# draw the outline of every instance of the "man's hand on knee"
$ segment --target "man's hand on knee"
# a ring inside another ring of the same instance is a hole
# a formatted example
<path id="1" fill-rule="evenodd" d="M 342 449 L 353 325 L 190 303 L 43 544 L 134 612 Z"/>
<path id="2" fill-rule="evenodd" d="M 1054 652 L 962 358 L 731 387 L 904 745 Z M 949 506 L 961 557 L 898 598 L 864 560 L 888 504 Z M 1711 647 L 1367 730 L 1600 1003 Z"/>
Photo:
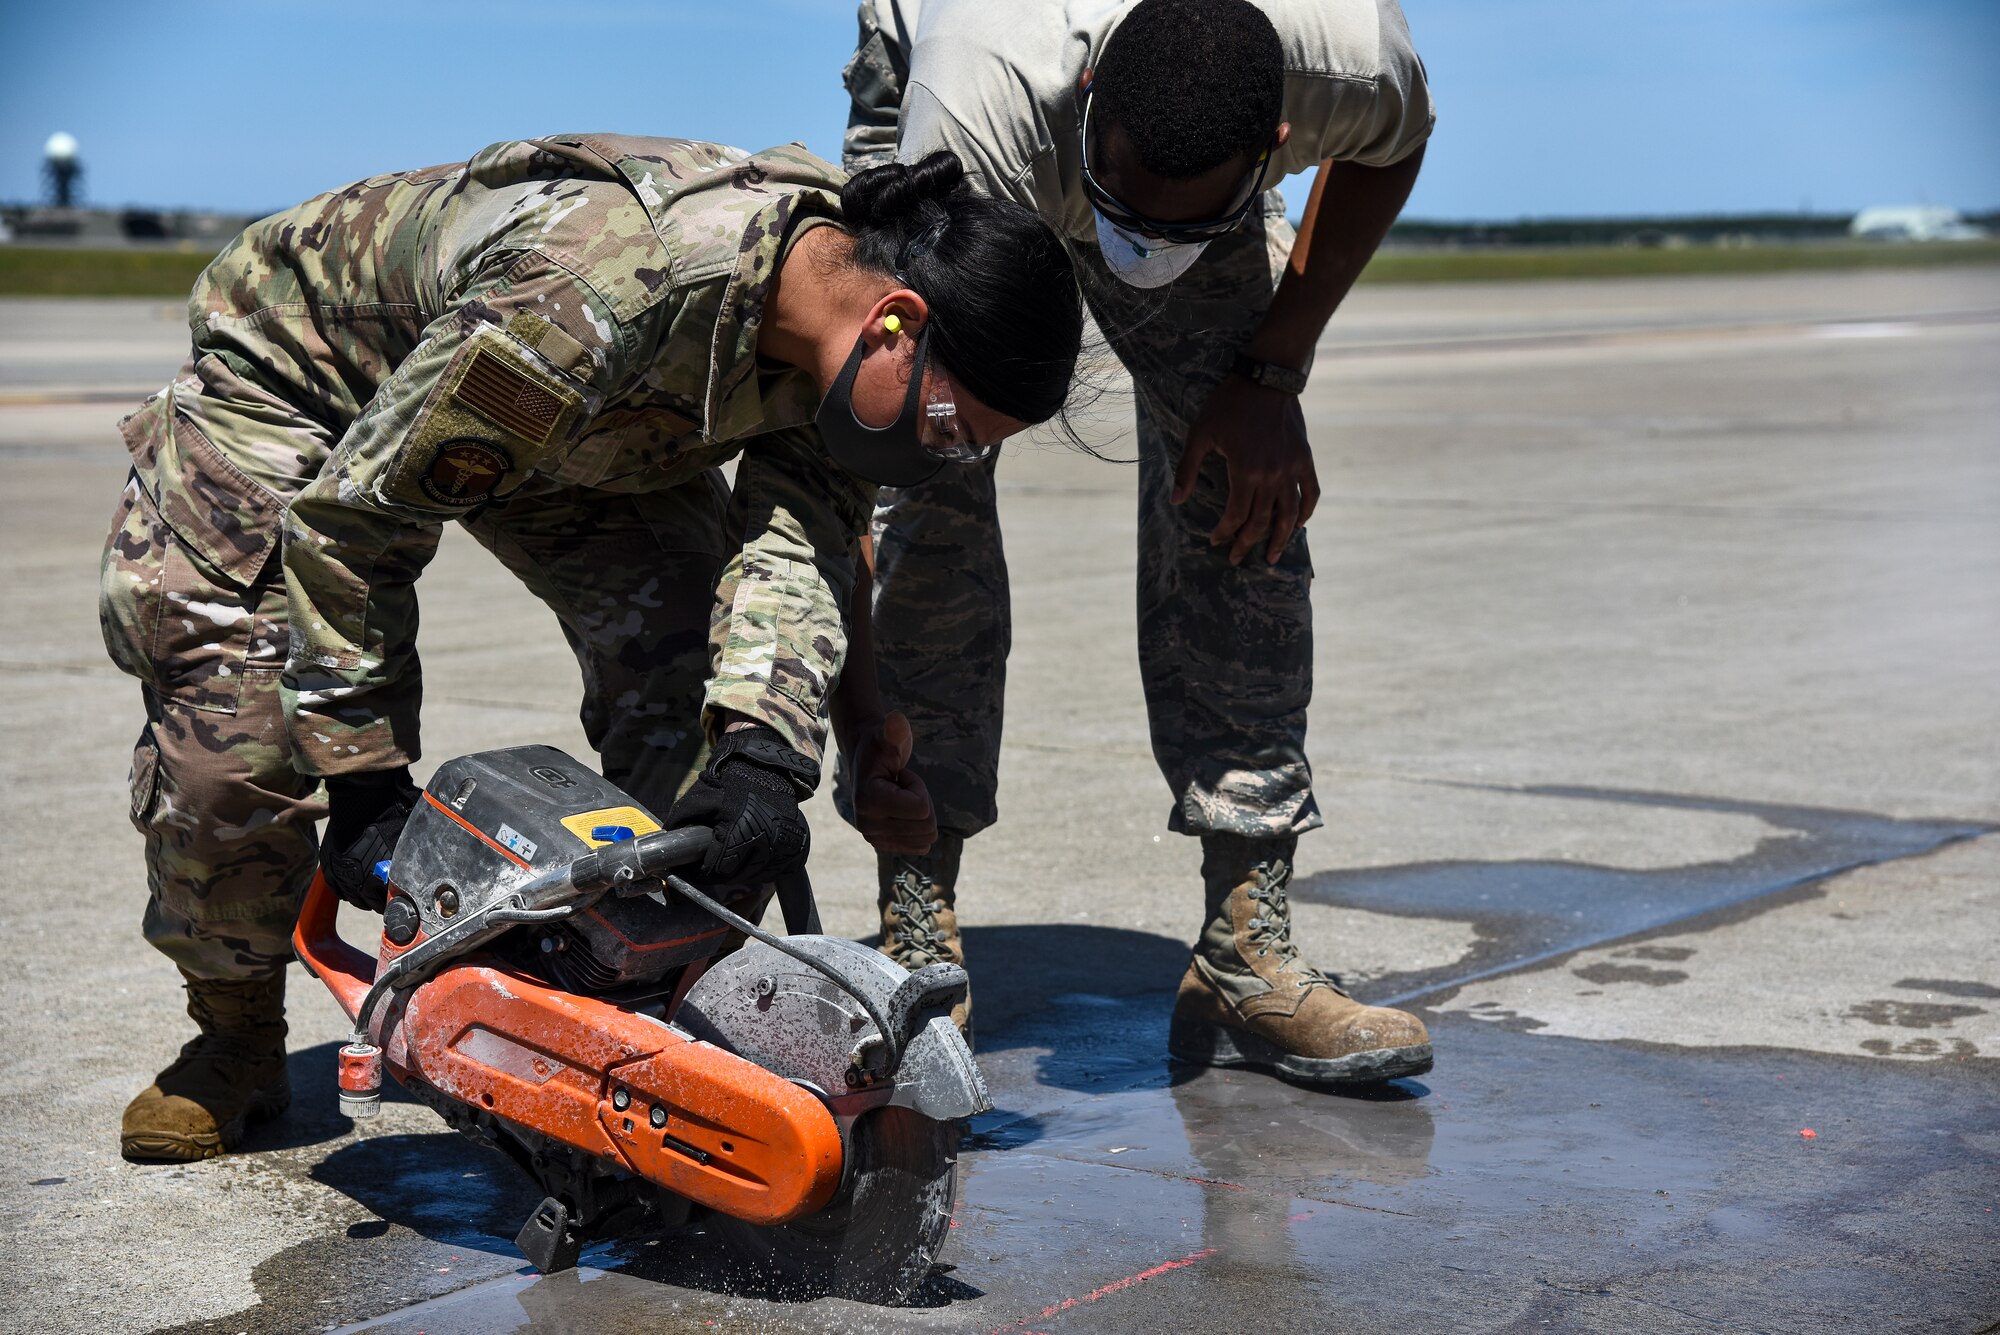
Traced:
<path id="1" fill-rule="evenodd" d="M 1178 468 L 1172 501 L 1182 505 L 1193 496 L 1202 463 L 1211 453 L 1225 459 L 1229 491 L 1225 510 L 1210 536 L 1211 546 L 1229 545 L 1229 562 L 1238 565 L 1261 548 L 1267 563 L 1276 564 L 1296 531 L 1309 520 L 1321 496 L 1298 397 L 1251 383 L 1232 375 L 1221 380 L 1191 429 Z"/>
<path id="2" fill-rule="evenodd" d="M 932 800 L 921 778 L 908 766 L 914 749 L 912 732 L 905 715 L 893 711 L 885 717 L 857 728 L 853 742 L 853 803 L 856 828 L 877 851 L 887 853 L 920 854 L 928 852 L 938 839 L 938 828 Z"/>

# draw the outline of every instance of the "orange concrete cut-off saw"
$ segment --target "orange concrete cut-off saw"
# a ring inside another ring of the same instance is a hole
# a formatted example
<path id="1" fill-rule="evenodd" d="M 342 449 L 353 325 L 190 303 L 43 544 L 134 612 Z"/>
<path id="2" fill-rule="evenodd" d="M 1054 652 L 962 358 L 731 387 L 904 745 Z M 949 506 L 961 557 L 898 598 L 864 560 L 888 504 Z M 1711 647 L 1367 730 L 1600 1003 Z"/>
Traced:
<path id="1" fill-rule="evenodd" d="M 409 1093 L 471 1139 L 506 1152 L 546 1193 L 516 1241 L 542 1271 L 573 1267 L 586 1240 L 702 1222 L 744 1270 L 780 1289 L 897 1302 L 925 1279 L 950 1223 L 959 1125 L 991 1102 L 950 1010 L 967 989 L 963 969 L 935 964 L 911 973 L 873 949 L 822 934 L 804 874 L 725 904 L 676 873 L 699 863 L 710 839 L 706 829 L 664 830 L 652 814 L 589 768 L 546 746 L 481 752 L 442 765 L 406 824 L 392 860 L 376 869 L 389 885 L 378 958 L 372 959 L 336 935 L 337 899 L 322 877 L 310 889 L 294 939 L 298 955 L 354 1019 L 354 1036 L 341 1052 L 341 1105 L 357 1119 L 375 1114 L 384 1066 Z M 789 935 L 769 934 L 754 921 L 776 897 Z"/>

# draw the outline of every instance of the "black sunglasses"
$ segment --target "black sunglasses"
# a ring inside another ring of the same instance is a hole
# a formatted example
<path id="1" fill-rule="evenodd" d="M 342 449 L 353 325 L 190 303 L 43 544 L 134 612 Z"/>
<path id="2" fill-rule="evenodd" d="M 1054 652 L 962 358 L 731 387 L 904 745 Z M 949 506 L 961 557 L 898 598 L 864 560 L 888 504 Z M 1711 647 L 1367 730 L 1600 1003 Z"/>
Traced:
<path id="1" fill-rule="evenodd" d="M 1086 84 L 1081 128 L 1082 150 L 1081 175 L 1086 195 L 1097 212 L 1114 226 L 1164 243 L 1191 244 L 1215 240 L 1237 229 L 1258 204 L 1269 169 L 1272 154 L 1268 148 L 1260 155 L 1249 189 L 1241 203 L 1225 216 L 1211 220 L 1170 222 L 1151 219 L 1126 206 L 1097 181 L 1092 168 L 1090 122 L 1094 91 Z"/>

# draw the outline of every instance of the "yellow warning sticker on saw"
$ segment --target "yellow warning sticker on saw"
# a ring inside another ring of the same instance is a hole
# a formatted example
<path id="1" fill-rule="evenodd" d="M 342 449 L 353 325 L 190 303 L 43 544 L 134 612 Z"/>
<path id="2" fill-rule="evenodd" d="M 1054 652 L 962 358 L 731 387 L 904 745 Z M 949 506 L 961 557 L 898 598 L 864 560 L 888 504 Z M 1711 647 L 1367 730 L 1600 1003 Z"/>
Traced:
<path id="1" fill-rule="evenodd" d="M 630 831 L 632 838 L 656 832 L 662 828 L 654 818 L 640 809 L 632 806 L 621 806 L 565 816 L 560 823 L 573 834 L 592 848 L 602 847 L 619 840 L 597 838 L 592 834 L 595 829 L 621 827 Z"/>

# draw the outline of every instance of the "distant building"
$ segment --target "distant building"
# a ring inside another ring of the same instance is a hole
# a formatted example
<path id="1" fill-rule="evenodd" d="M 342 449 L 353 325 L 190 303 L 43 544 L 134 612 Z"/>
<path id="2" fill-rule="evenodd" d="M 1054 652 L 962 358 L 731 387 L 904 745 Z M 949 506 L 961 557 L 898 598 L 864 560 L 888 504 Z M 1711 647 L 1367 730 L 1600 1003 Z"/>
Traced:
<path id="1" fill-rule="evenodd" d="M 206 249 L 212 253 L 255 218 L 250 215 L 175 210 L 87 208 L 59 209 L 0 204 L 0 245 L 10 242 L 33 246 L 55 245 L 88 248 L 122 248 L 126 246 L 167 246 L 187 250 Z"/>
<path id="2" fill-rule="evenodd" d="M 1850 235 L 1862 239 L 1888 241 L 1950 241 L 1979 239 L 1987 235 L 1983 228 L 1965 222 L 1956 209 L 1931 205 L 1898 205 L 1868 207 L 1856 215 L 1849 227 Z"/>

